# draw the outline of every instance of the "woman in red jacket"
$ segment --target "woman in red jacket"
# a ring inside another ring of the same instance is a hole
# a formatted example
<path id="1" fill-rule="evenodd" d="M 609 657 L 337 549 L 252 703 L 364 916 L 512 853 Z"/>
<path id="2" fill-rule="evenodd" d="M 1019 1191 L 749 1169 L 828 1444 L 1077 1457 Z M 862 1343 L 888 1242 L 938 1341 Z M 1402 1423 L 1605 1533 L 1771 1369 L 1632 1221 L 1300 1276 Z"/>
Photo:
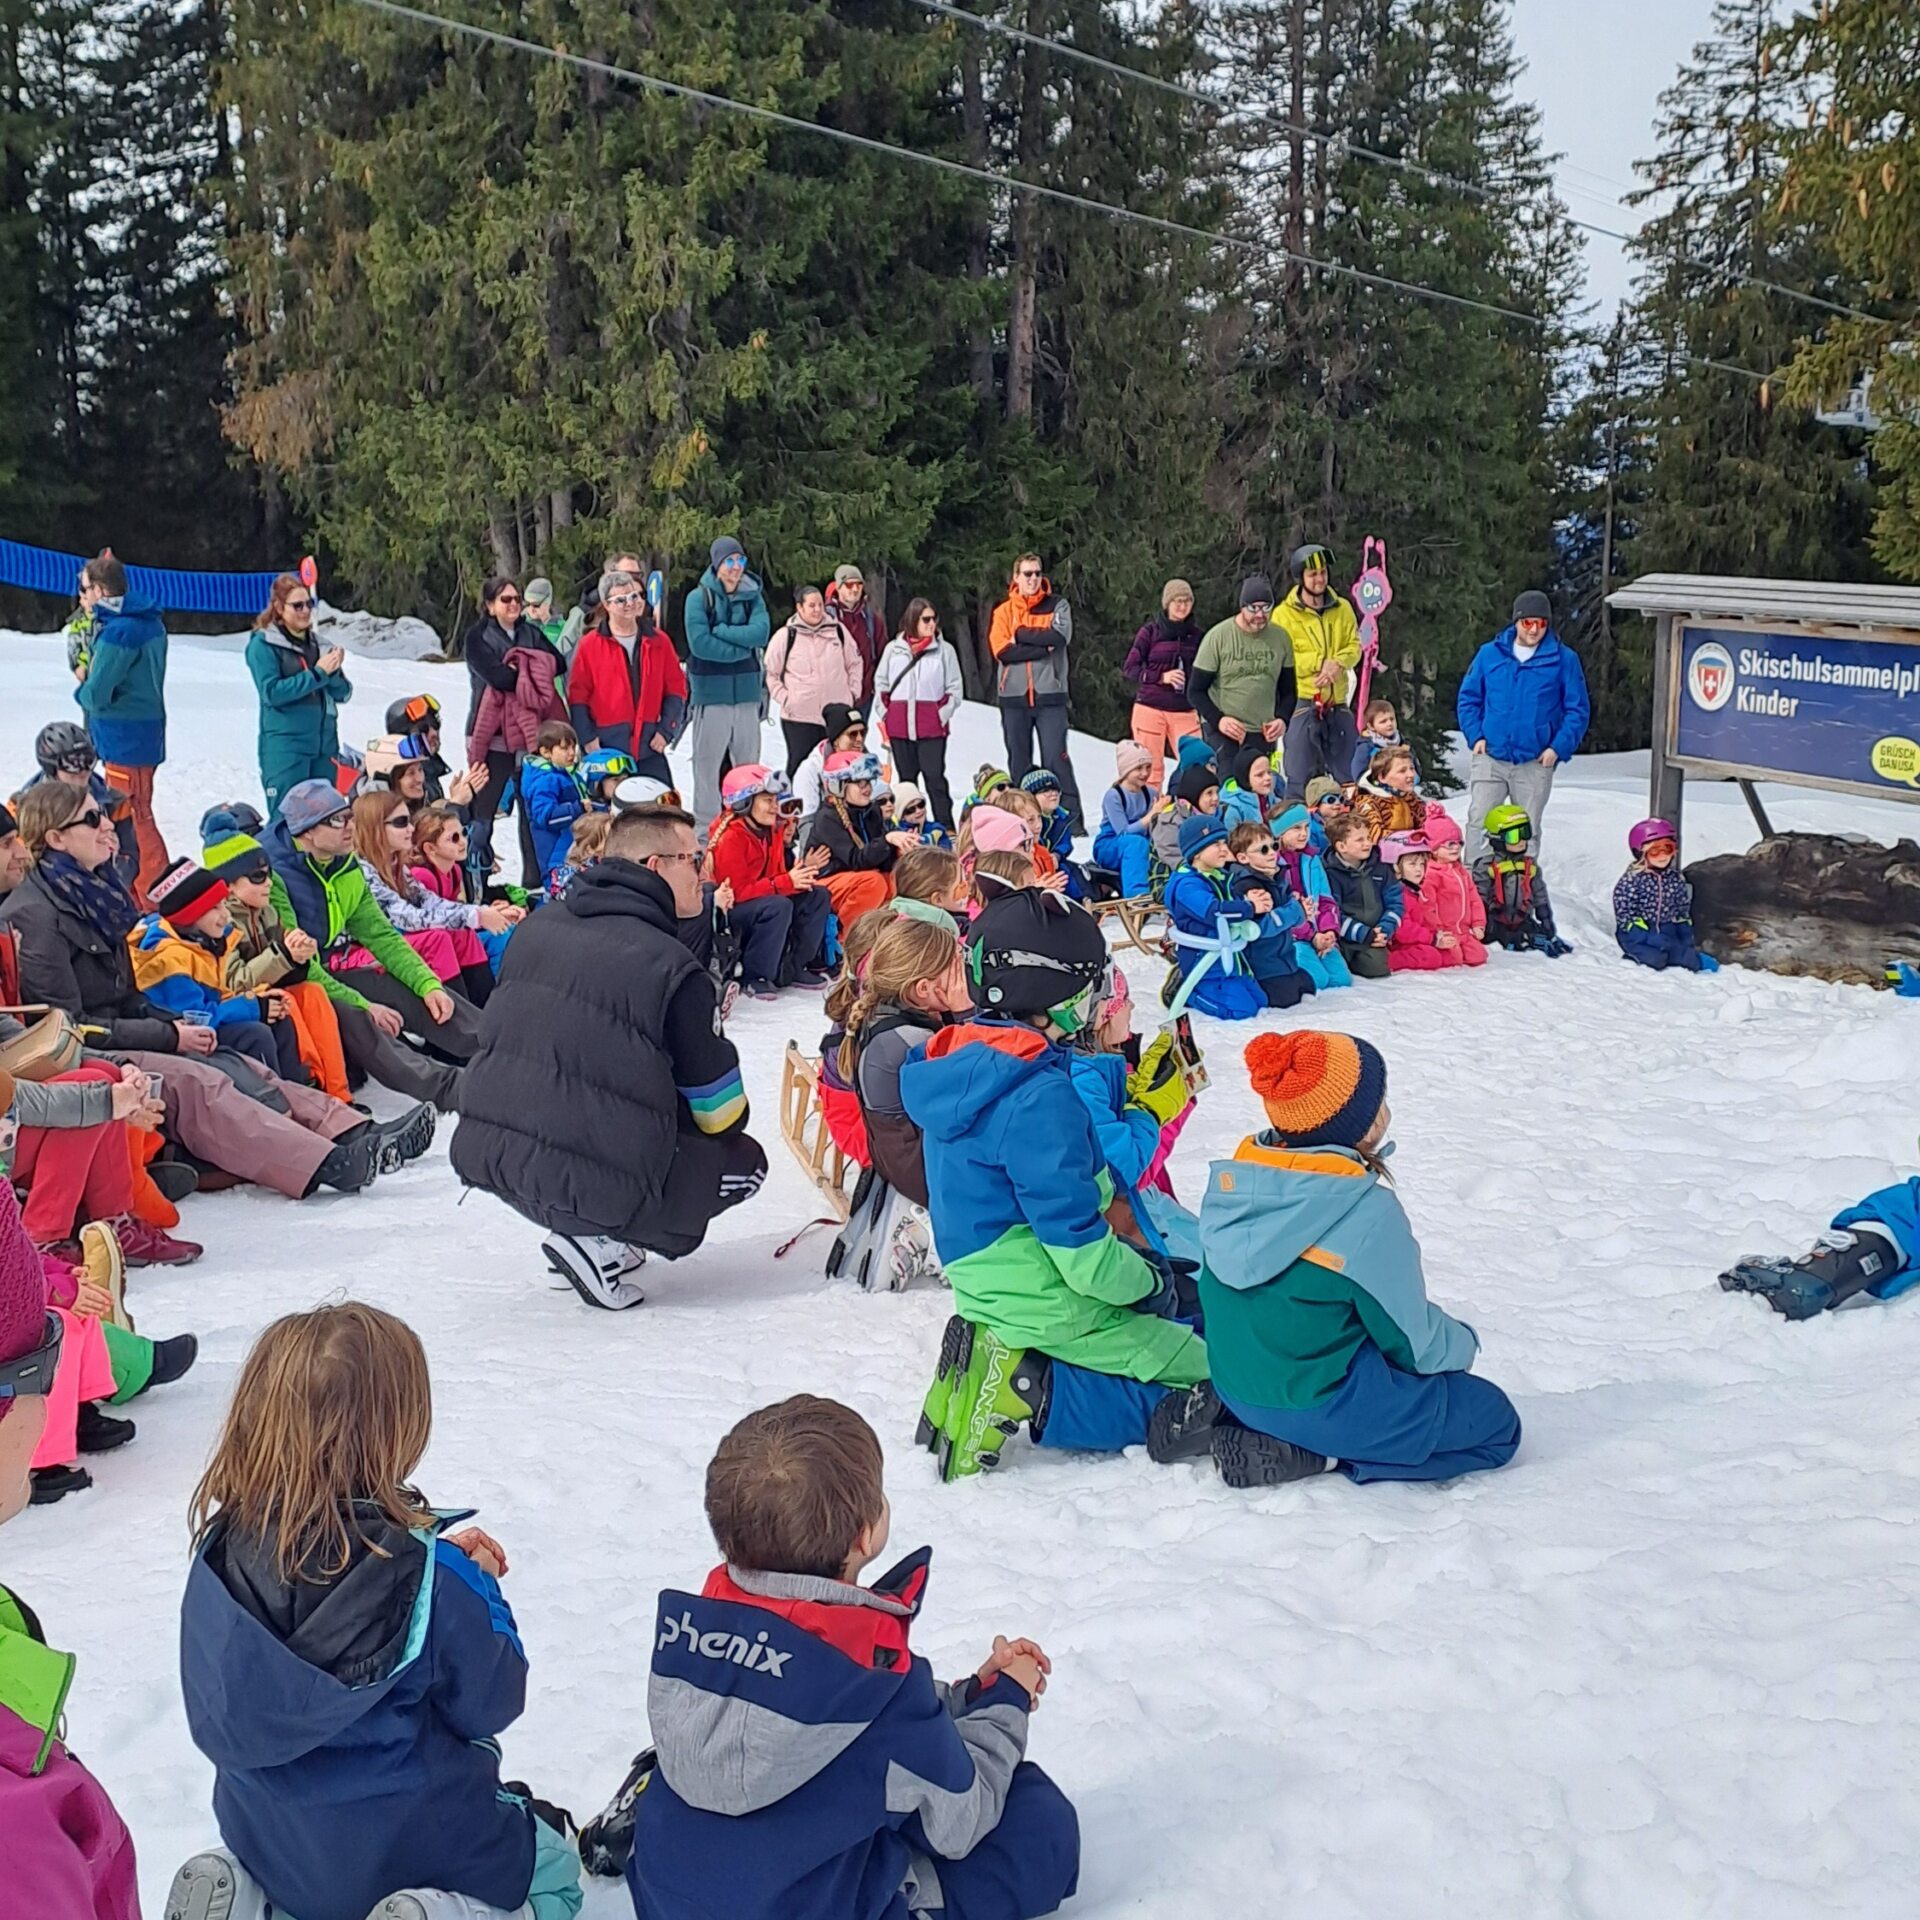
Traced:
<path id="1" fill-rule="evenodd" d="M 820 962 L 830 902 L 827 890 L 816 883 L 829 853 L 818 847 L 790 865 L 781 803 L 790 789 L 785 775 L 759 764 L 732 769 L 722 787 L 723 811 L 711 841 L 709 863 L 713 883 L 733 889 L 728 919 L 741 944 L 745 991 L 760 999 L 772 998 L 781 985 L 823 985 L 827 976 Z"/>
<path id="2" fill-rule="evenodd" d="M 579 640 L 567 673 L 569 715 L 584 752 L 614 748 L 632 755 L 638 774 L 673 784 L 666 756 L 684 726 L 688 700 L 688 680 L 670 639 L 656 624 L 645 599 L 643 583 L 626 571 L 612 570 L 601 577 L 602 619 Z"/>

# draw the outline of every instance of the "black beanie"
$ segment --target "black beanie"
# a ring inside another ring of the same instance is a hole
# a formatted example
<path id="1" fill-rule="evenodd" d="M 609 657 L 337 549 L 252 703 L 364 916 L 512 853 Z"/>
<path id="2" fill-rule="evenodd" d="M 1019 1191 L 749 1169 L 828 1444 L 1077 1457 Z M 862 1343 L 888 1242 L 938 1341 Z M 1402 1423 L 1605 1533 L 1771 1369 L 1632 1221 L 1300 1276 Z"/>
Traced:
<path id="1" fill-rule="evenodd" d="M 1197 807 L 1201 794 L 1210 788 L 1217 788 L 1220 784 L 1219 776 L 1211 764 L 1205 762 L 1185 768 L 1178 776 L 1174 789 L 1176 799 Z"/>
<path id="2" fill-rule="evenodd" d="M 1250 790 L 1250 778 L 1253 767 L 1263 760 L 1271 760 L 1277 749 L 1262 739 L 1255 738 L 1246 742 L 1235 755 L 1233 763 L 1233 779 L 1243 790 Z"/>
<path id="3" fill-rule="evenodd" d="M 842 703 L 828 703 L 822 709 L 822 723 L 826 731 L 826 739 L 830 749 L 833 742 L 852 725 L 864 723 L 865 715 L 859 707 Z"/>
<path id="4" fill-rule="evenodd" d="M 1528 590 L 1519 594 L 1514 602 L 1512 618 L 1517 622 L 1522 619 L 1536 619 L 1551 622 L 1552 610 L 1550 599 L 1545 592 L 1538 590 Z"/>
<path id="5" fill-rule="evenodd" d="M 0 839 L 12 837 L 18 830 L 16 818 L 5 804 L 0 803 Z"/>

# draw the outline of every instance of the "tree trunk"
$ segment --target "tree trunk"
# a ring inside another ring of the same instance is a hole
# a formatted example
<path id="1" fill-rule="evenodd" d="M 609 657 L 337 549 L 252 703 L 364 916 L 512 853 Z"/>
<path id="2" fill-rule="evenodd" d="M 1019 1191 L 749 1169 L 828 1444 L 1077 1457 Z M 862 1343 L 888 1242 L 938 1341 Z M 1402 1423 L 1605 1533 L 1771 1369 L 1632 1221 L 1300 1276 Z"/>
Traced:
<path id="1" fill-rule="evenodd" d="M 514 512 L 507 503 L 492 498 L 488 503 L 488 530 L 494 572 L 501 576 L 517 579 L 520 572 L 519 544 Z"/>
<path id="2" fill-rule="evenodd" d="M 568 486 L 554 489 L 549 498 L 549 514 L 552 531 L 556 534 L 571 528 L 574 523 L 574 506 L 572 488 Z"/>
<path id="3" fill-rule="evenodd" d="M 991 157 L 979 35 L 963 36 L 960 60 L 962 119 L 968 162 L 977 167 L 988 168 Z M 983 315 L 976 314 L 970 329 L 971 385 L 981 401 L 991 400 L 994 392 L 994 347 L 991 329 Z M 967 278 L 977 288 L 988 280 L 991 269 L 991 214 L 985 197 L 977 197 L 978 210 L 971 223 L 968 239 Z"/>
<path id="4" fill-rule="evenodd" d="M 1283 245 L 1296 257 L 1304 252 L 1308 151 L 1305 121 L 1306 37 L 1306 0 L 1292 0 L 1288 22 L 1289 114 L 1289 169 Z M 1298 287 L 1303 273 L 1298 258 L 1288 261 L 1283 281 L 1290 294 Z"/>
<path id="5" fill-rule="evenodd" d="M 1032 195 L 1016 194 L 1012 211 L 1010 241 L 1011 259 L 1006 412 L 1008 419 L 1031 419 L 1036 351 L 1038 211 Z M 1016 145 L 1017 173 L 1021 179 L 1037 182 L 1045 149 L 1046 57 L 1040 48 L 1029 45 L 1023 49 L 1021 102 Z M 1028 0 L 1026 27 L 1031 34 L 1044 35 L 1048 25 L 1044 0 Z"/>

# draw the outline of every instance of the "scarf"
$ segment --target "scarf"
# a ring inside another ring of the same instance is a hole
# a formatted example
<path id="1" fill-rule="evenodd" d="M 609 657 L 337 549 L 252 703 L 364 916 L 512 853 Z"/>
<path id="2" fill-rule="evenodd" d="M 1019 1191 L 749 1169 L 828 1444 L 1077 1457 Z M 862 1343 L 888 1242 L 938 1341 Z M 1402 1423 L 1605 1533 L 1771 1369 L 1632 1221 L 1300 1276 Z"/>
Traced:
<path id="1" fill-rule="evenodd" d="M 51 848 L 42 854 L 36 869 L 44 886 L 57 903 L 82 920 L 109 943 L 123 942 L 140 918 L 139 908 L 109 862 L 90 872 L 65 852 Z"/>

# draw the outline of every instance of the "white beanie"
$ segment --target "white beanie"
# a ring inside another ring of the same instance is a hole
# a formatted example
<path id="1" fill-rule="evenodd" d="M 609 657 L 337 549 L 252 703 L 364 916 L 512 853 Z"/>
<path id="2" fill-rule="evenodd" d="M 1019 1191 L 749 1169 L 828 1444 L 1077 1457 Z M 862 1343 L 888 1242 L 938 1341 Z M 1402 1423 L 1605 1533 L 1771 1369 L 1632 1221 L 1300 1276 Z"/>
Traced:
<path id="1" fill-rule="evenodd" d="M 903 813 L 909 805 L 923 805 L 927 804 L 926 797 L 919 786 L 911 781 L 901 781 L 891 789 L 896 813 Z"/>

